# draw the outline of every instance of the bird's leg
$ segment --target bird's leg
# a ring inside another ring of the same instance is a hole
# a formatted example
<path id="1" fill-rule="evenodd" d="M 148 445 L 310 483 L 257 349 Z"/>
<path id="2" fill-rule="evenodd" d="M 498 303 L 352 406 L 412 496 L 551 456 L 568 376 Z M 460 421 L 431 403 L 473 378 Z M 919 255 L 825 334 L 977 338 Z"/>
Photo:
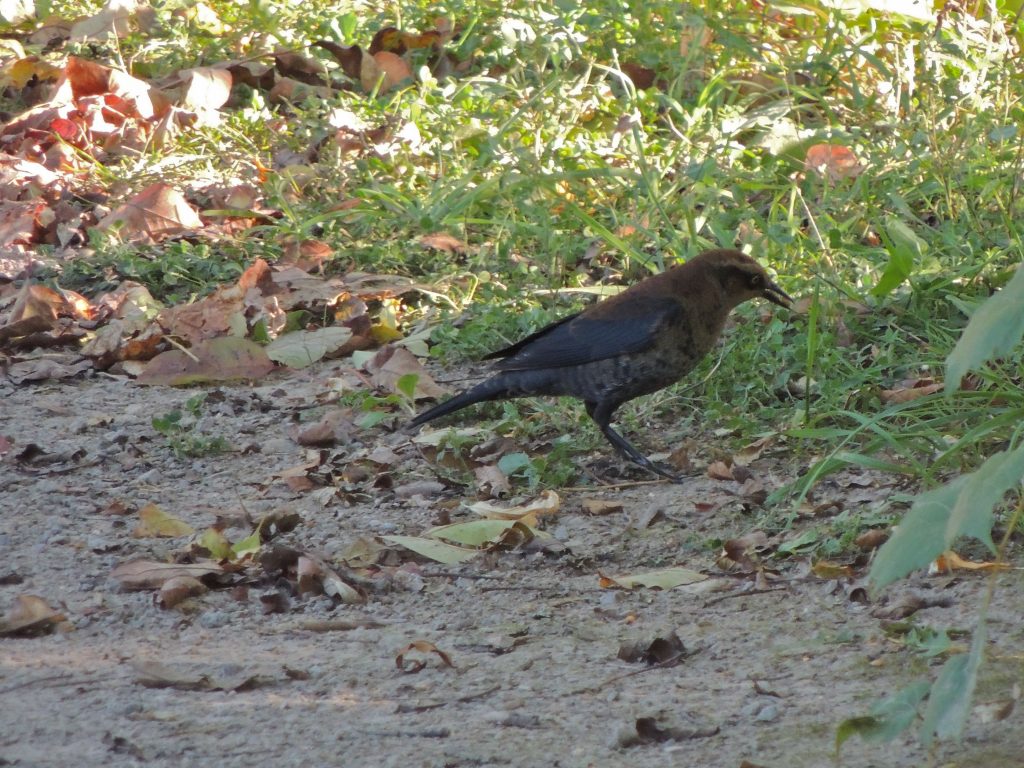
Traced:
<path id="1" fill-rule="evenodd" d="M 684 478 L 660 466 L 642 454 L 627 440 L 610 426 L 611 416 L 618 404 L 585 402 L 588 415 L 592 418 L 611 445 L 623 456 L 641 467 L 674 483 L 682 483 Z"/>

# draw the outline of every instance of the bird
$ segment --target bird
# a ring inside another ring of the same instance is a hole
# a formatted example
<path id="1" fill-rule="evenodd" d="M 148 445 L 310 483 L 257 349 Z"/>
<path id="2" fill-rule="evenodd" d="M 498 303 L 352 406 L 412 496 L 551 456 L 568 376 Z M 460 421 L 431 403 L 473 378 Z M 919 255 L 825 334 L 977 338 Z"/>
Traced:
<path id="1" fill-rule="evenodd" d="M 409 424 L 415 428 L 476 403 L 532 396 L 569 396 L 582 400 L 586 411 L 610 444 L 624 457 L 648 471 L 677 483 L 684 479 L 646 457 L 611 426 L 612 415 L 625 402 L 670 386 L 691 371 L 715 345 L 733 308 L 749 300 L 760 297 L 784 308 L 792 308 L 793 300 L 753 258 L 735 249 L 708 250 L 663 272 L 644 279 L 616 295 L 552 323 L 517 342 L 483 357 L 493 361 L 494 375 L 416 416 Z"/>

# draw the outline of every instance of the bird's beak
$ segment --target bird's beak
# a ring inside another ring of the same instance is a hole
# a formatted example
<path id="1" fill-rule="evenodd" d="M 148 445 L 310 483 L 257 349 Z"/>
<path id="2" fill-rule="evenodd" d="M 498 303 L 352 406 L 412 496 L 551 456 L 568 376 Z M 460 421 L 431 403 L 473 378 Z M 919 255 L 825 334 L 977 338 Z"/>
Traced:
<path id="1" fill-rule="evenodd" d="M 774 303 L 788 309 L 793 305 L 793 299 L 774 282 L 770 282 L 763 292 L 762 297 Z"/>

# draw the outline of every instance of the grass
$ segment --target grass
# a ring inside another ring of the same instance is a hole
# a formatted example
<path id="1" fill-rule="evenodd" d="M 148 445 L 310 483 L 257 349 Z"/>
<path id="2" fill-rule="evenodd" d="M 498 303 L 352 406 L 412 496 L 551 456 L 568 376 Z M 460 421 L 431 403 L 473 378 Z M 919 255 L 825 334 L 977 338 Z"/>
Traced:
<path id="1" fill-rule="evenodd" d="M 827 471 L 850 462 L 870 465 L 896 457 L 903 469 L 926 481 L 972 464 L 983 446 L 1009 439 L 1020 404 L 1011 370 L 987 373 L 984 390 L 947 402 L 936 396 L 905 406 L 885 406 L 880 391 L 937 372 L 973 309 L 1021 256 L 1021 172 L 1024 167 L 1020 82 L 1009 63 L 1016 29 L 1013 18 L 949 13 L 940 28 L 898 15 L 837 13 L 809 3 L 787 12 L 706 1 L 685 11 L 670 3 L 535 3 L 506 6 L 466 0 L 446 10 L 461 34 L 446 47 L 466 69 L 449 80 L 424 77 L 405 88 L 368 96 L 355 84 L 290 103 L 245 86 L 237 88 L 221 125 L 183 133 L 171 147 L 95 167 L 96 182 L 139 188 L 159 175 L 187 186 L 198 176 L 257 183 L 281 218 L 231 242 L 166 244 L 145 250 L 98 242 L 93 256 L 70 263 L 61 279 L 69 286 L 99 290 L 121 279 L 139 280 L 168 302 L 180 302 L 230 280 L 255 256 L 278 257 L 283 239 L 320 238 L 338 253 L 336 268 L 407 274 L 436 286 L 446 300 L 408 305 L 404 319 L 439 318 L 433 352 L 445 366 L 472 359 L 582 305 L 579 297 L 541 293 L 602 284 L 627 284 L 710 246 L 744 246 L 777 271 L 787 291 L 816 301 L 806 316 L 760 322 L 758 309 L 744 308 L 722 354 L 666 395 L 632 407 L 643 415 L 700 413 L 700 427 L 756 434 L 778 429 L 824 460 L 792 491 L 799 496 Z M 316 1 L 297 7 L 285 2 L 210 3 L 219 20 L 163 12 L 154 31 L 80 46 L 77 52 L 153 78 L 277 45 L 319 58 L 339 85 L 347 80 L 315 39 L 366 46 L 376 31 L 390 23 L 410 32 L 431 29 L 437 12 L 427 4 L 407 4 L 388 12 Z M 829 179 L 804 166 L 806 148 L 826 141 L 851 149 L 862 170 L 853 178 Z M 373 152 L 345 152 L 334 143 L 332 122 L 342 110 L 372 128 L 392 126 Z M 420 235 L 445 230 L 469 244 L 466 254 L 455 258 L 418 246 Z M 624 73 L 637 65 L 654 70 L 655 86 L 639 90 Z M 799 379 L 815 383 L 804 401 L 787 394 Z M 414 67 L 428 63 L 426 50 L 410 53 Z M 277 170 L 261 184 L 256 163 Z"/>

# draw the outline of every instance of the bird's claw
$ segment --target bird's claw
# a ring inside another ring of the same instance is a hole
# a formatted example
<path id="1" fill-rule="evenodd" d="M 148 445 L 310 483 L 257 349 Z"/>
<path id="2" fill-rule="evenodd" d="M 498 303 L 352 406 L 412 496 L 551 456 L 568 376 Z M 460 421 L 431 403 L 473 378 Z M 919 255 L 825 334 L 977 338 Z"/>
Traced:
<path id="1" fill-rule="evenodd" d="M 686 478 L 674 472 L 663 465 L 647 460 L 641 466 L 653 473 L 675 484 L 681 484 L 685 482 Z"/>

